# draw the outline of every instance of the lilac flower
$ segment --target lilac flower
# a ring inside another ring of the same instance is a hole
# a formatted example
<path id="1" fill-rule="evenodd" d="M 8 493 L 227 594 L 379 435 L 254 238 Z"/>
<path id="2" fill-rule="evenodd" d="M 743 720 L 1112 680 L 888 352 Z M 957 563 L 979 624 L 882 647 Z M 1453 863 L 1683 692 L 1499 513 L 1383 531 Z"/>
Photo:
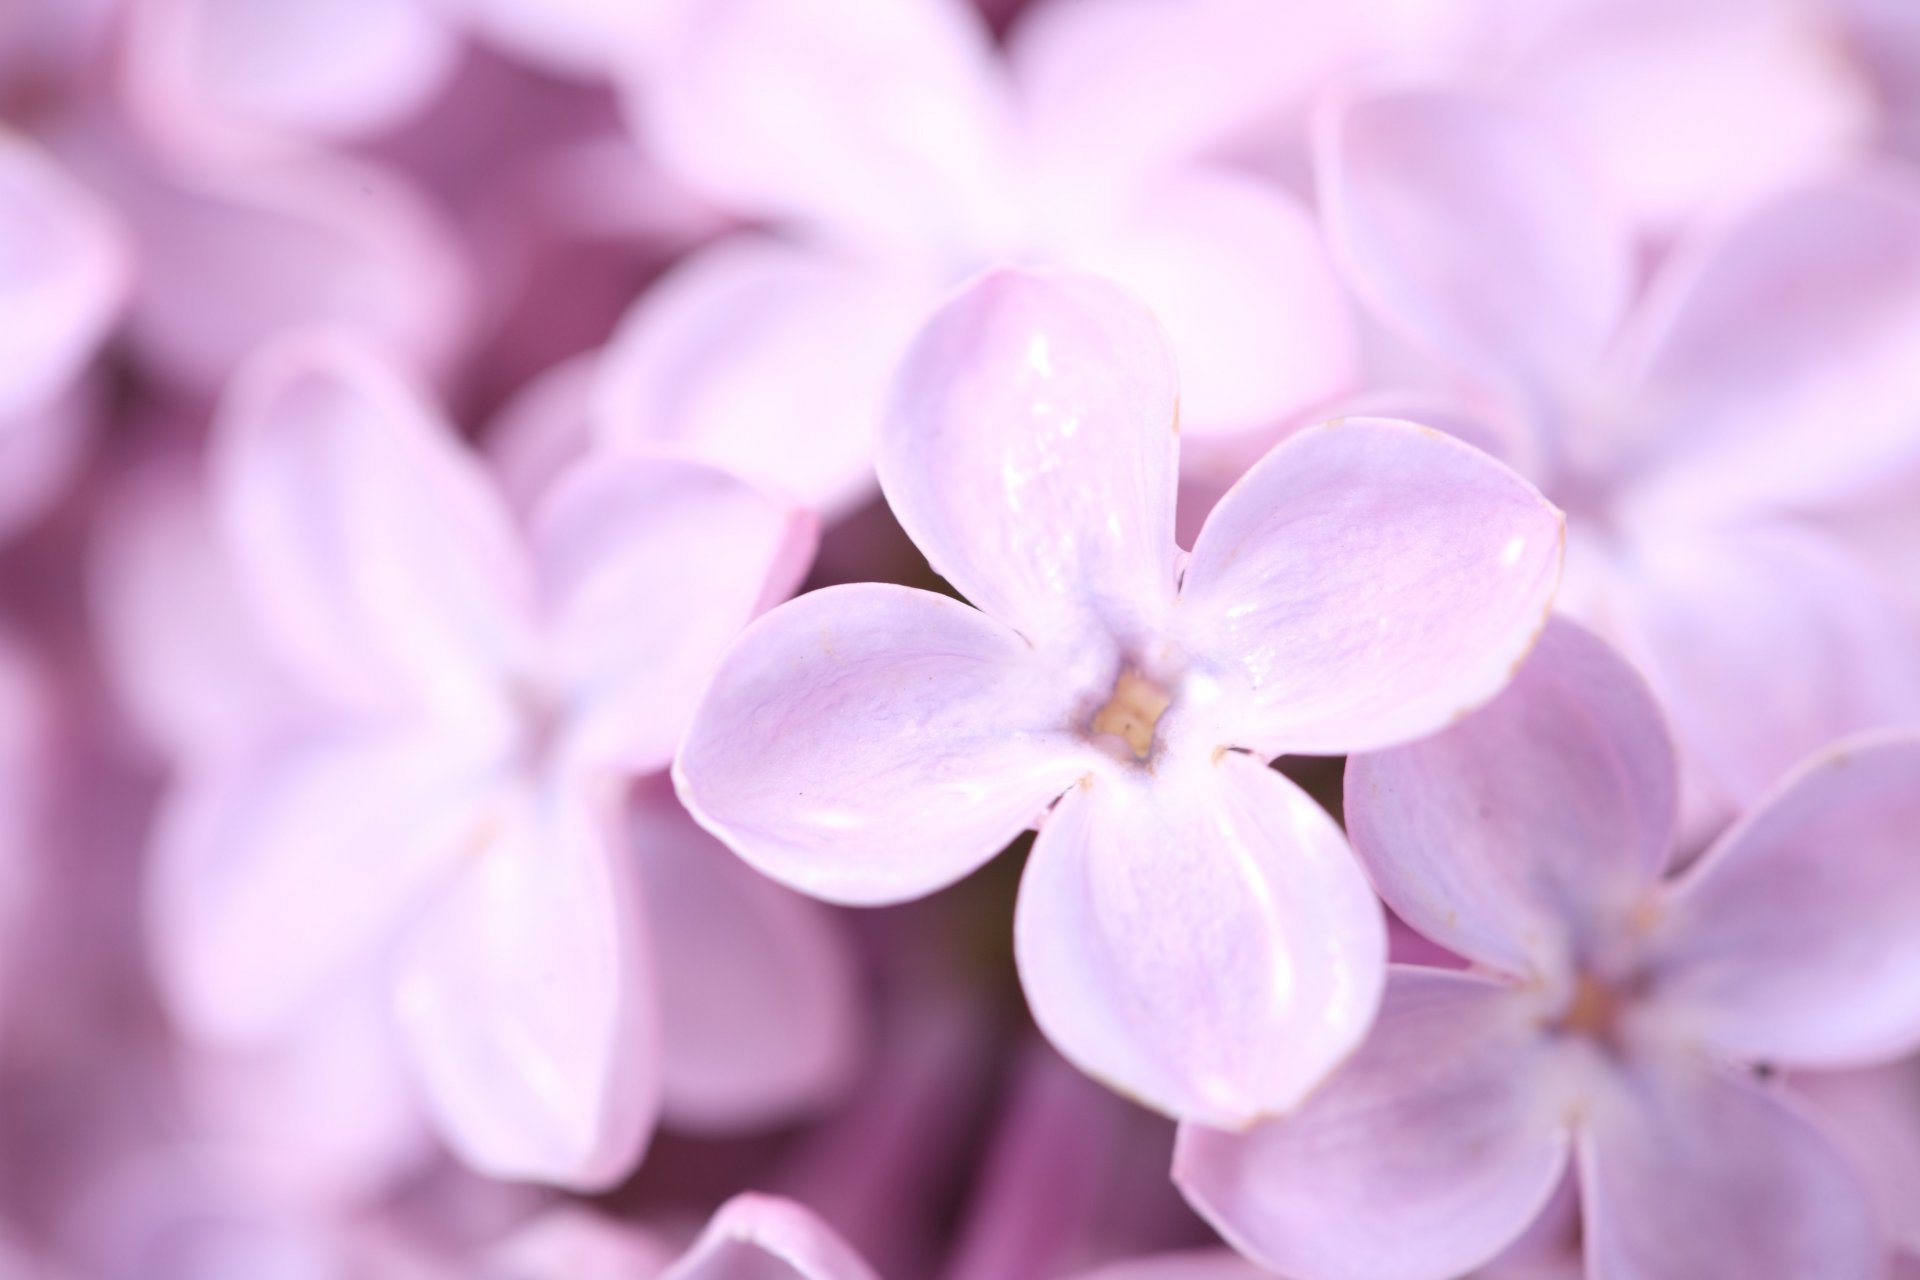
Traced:
<path id="1" fill-rule="evenodd" d="M 869 584 L 822 589 L 770 613 L 730 649 L 675 765 L 682 796 L 699 819 L 761 871 L 828 900 L 869 904 L 917 898 L 961 878 L 1046 814 L 1023 884 L 1014 928 L 1018 966 L 1038 1024 L 1069 1059 L 1113 1086 L 1170 1112 L 1235 1125 L 1294 1104 L 1355 1046 L 1372 1016 L 1385 948 L 1380 914 L 1332 821 L 1265 761 L 1286 752 L 1337 753 L 1416 738 L 1494 695 L 1533 640 L 1558 578 L 1560 517 L 1523 482 L 1472 449 L 1409 424 L 1365 420 L 1307 431 L 1273 450 L 1215 510 L 1189 557 L 1172 540 L 1178 426 L 1173 368 L 1153 317 L 1113 286 L 1082 276 L 997 272 L 972 285 L 933 319 L 908 356 L 880 442 L 880 476 L 894 512 L 937 570 L 979 607 L 896 586 Z"/>
<path id="2" fill-rule="evenodd" d="M 1486 1261 L 1528 1226 L 1573 1164 L 1583 1200 L 1586 1262 L 1594 1280 L 1652 1277 L 1867 1277 L 1878 1273 L 1881 1245 L 1862 1185 L 1833 1143 L 1752 1068 L 1836 1066 L 1887 1058 L 1920 1041 L 1920 869 L 1912 841 L 1920 813 L 1920 738 L 1907 733 L 1836 748 L 1806 765 L 1684 873 L 1667 879 L 1678 794 L 1673 755 L 1653 699 L 1630 669 L 1586 631 L 1556 622 L 1506 694 L 1460 725 L 1424 742 L 1349 760 L 1345 808 L 1354 845 L 1385 900 L 1414 927 L 1475 963 L 1467 972 L 1395 966 L 1375 1032 L 1344 1072 L 1292 1116 L 1241 1135 L 1184 1127 L 1174 1174 L 1191 1200 L 1247 1255 L 1288 1274 L 1379 1280 L 1453 1277 Z"/>
<path id="3" fill-rule="evenodd" d="M 263 353 L 236 384 L 213 443 L 213 490 L 223 542 L 259 624 L 319 710 L 216 760 L 189 760 L 161 824 L 155 902 L 157 957 L 170 998 L 191 1027 L 235 1041 L 262 1037 L 300 1017 L 343 971 L 384 967 L 408 1059 L 444 1137 L 474 1166 L 495 1174 L 599 1187 L 631 1167 L 661 1101 L 660 1018 L 644 905 L 620 836 L 624 779 L 664 765 L 723 642 L 756 611 L 790 589 L 812 548 L 812 522 L 721 471 L 665 458 L 586 463 L 554 487 L 521 532 L 485 478 L 402 377 L 344 339 L 303 334 Z"/>
<path id="4" fill-rule="evenodd" d="M 1565 610 L 1618 644 L 1658 692 L 1682 748 L 1692 826 L 1750 801 L 1798 758 L 1843 734 L 1920 717 L 1920 642 L 1865 563 L 1809 517 L 1836 509 L 1891 468 L 1920 461 L 1920 360 L 1920 186 L 1895 171 L 1861 171 L 1788 190 L 1699 245 L 1674 252 L 1635 307 L 1631 242 L 1547 133 L 1528 118 L 1475 97 L 1423 91 L 1362 99 L 1332 121 L 1321 146 L 1321 184 L 1329 233 L 1363 299 L 1440 363 L 1454 404 L 1444 420 L 1498 449 L 1570 513 Z M 1433 394 L 1387 400 L 1431 406 Z"/>
<path id="5" fill-rule="evenodd" d="M 686 260 L 637 303 L 608 348 L 595 401 L 596 427 L 612 440 L 673 438 L 746 474 L 784 485 L 833 515 L 871 496 L 873 432 L 891 369 L 924 316 L 950 288 L 985 267 L 1008 262 L 1056 265 L 1106 274 L 1145 296 L 1175 335 L 1186 365 L 1186 424 L 1202 448 L 1287 423 L 1351 387 L 1356 353 L 1348 308 L 1311 219 L 1293 197 L 1250 176 L 1166 153 L 1151 129 L 1108 130 L 1098 147 L 1085 146 L 1076 102 L 1047 59 L 1031 75 L 1018 49 L 1002 58 L 977 14 L 956 0 L 715 0 L 692 7 L 664 66 L 645 83 L 638 114 L 663 163 L 727 208 L 780 224 L 785 233 L 733 236 Z"/>

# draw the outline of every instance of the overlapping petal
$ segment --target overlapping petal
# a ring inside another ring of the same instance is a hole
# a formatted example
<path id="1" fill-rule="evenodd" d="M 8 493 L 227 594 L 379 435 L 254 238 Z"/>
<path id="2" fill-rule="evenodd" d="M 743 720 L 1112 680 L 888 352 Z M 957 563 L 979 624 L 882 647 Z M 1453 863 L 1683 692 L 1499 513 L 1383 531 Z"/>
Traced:
<path id="1" fill-rule="evenodd" d="M 642 906 L 619 843 L 594 807 L 557 789 L 503 795 L 491 826 L 470 845 L 459 875 L 420 918 L 399 961 L 395 1007 L 409 1053 L 443 1137 L 467 1164 L 493 1177 L 540 1180 L 581 1190 L 602 1190 L 627 1175 L 651 1133 L 659 1102 L 658 1032 Z"/>
<path id="2" fill-rule="evenodd" d="M 1656 999 L 1674 1025 L 1735 1060 L 1815 1067 L 1856 1065 L 1888 1058 L 1920 1046 L 1920 886 L 1915 834 L 1920 828 L 1920 736 L 1907 732 L 1844 742 L 1814 760 L 1717 843 L 1677 886 L 1655 948 Z"/>
<path id="3" fill-rule="evenodd" d="M 1199 534 L 1181 589 L 1179 624 L 1188 644 L 1217 670 L 1225 692 L 1214 714 L 1222 742 L 1250 747 L 1268 758 L 1286 752 L 1329 754 L 1378 748 L 1434 731 L 1497 694 L 1535 641 L 1558 584 L 1563 536 L 1562 516 L 1515 473 L 1465 445 L 1405 422 L 1346 420 L 1300 432 L 1275 448 L 1222 499 Z"/>
<path id="4" fill-rule="evenodd" d="M 1174 585 L 1173 515 L 1177 460 L 1177 391 L 1172 357 L 1153 315 L 1117 287 L 1082 274 L 999 271 L 975 280 L 933 317 L 913 344 L 899 373 L 879 441 L 880 483 L 895 514 L 932 565 L 975 605 L 1037 644 L 1069 639 L 1088 626 L 1125 632 L 1162 619 Z"/>
<path id="5" fill-rule="evenodd" d="M 946 598 L 891 585 L 863 584 L 814 591 L 774 610 L 747 629 L 724 658 L 681 748 L 675 770 L 680 796 L 700 822 L 760 870 L 812 895 L 853 904 L 898 901 L 928 893 L 966 875 L 1022 831 L 1099 756 L 1078 737 L 1079 699 L 1018 635 L 979 612 Z"/>
<path id="6" fill-rule="evenodd" d="M 1359 1044 L 1376 1011 L 1386 955 L 1384 920 L 1335 823 L 1293 784 L 1242 753 L 1228 752 L 1211 761 L 1167 761 L 1161 777 L 1097 774 L 1067 793 L 1044 823 L 1023 877 L 1015 920 L 1015 954 L 1034 1019 L 1058 1049 L 1088 1073 L 1155 1109 L 1206 1123 L 1237 1128 L 1296 1104 Z"/>
<path id="7" fill-rule="evenodd" d="M 722 1206 L 692 1247 L 660 1280 L 878 1280 L 873 1271 L 834 1230 L 800 1204 L 775 1197 L 749 1193 L 734 1197 Z"/>
<path id="8" fill-rule="evenodd" d="M 1352 1063 L 1295 1113 L 1240 1135 L 1184 1125 L 1173 1175 L 1187 1197 L 1241 1252 L 1273 1270 L 1334 1280 L 1446 1280 L 1488 1261 L 1520 1234 L 1546 1204 L 1568 1165 L 1572 1141 L 1566 1110 L 1530 1005 L 1503 983 L 1475 974 L 1395 967 L 1388 980 L 1379 1023 Z"/>
<path id="9" fill-rule="evenodd" d="M 1434 941 L 1479 963 L 1518 976 L 1565 977 L 1621 919 L 1651 893 L 1671 851 L 1677 808 L 1676 768 L 1671 744 L 1649 689 L 1621 659 L 1590 633 L 1556 618 L 1506 691 L 1464 721 L 1432 737 L 1347 762 L 1345 809 L 1349 834 L 1378 891 L 1399 916 Z"/>

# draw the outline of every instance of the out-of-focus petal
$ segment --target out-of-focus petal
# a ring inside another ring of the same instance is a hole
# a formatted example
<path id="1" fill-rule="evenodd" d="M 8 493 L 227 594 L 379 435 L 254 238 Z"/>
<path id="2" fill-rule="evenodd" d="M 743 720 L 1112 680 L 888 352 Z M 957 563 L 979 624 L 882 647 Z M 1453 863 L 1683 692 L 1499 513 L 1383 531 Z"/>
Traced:
<path id="1" fill-rule="evenodd" d="M 726 645 L 760 611 L 791 593 L 810 564 L 817 534 L 812 514 L 778 501 L 730 473 L 705 464 L 677 459 L 602 455 L 587 460 L 555 485 L 534 515 L 532 539 L 547 611 L 551 691 L 571 723 L 572 747 L 595 764 L 614 762 L 634 773 L 666 767 Z"/>
<path id="2" fill-rule="evenodd" d="M 1681 748 L 1708 786 L 1736 804 L 1751 802 L 1812 751 L 1850 733 L 1920 721 L 1920 633 L 1901 613 L 1879 581 L 1830 536 L 1808 526 L 1758 524 L 1724 529 L 1649 528 L 1629 546 L 1595 615 L 1661 694 Z"/>
<path id="3" fill-rule="evenodd" d="M 1133 1259 L 1103 1267 L 1078 1275 L 1076 1280 L 1271 1280 L 1271 1274 L 1228 1249 L 1210 1249 Z"/>
<path id="4" fill-rule="evenodd" d="M 803 1205 L 777 1197 L 748 1193 L 734 1197 L 722 1206 L 689 1251 L 660 1280 L 878 1280 L 873 1271 L 836 1232 Z"/>
<path id="5" fill-rule="evenodd" d="M 479 710 L 497 680 L 527 654 L 528 574 L 503 504 L 477 460 L 468 455 L 418 388 L 364 345 L 330 331 L 290 335 L 249 362 L 227 397 L 211 449 L 213 496 L 224 542 L 256 613 L 280 652 L 325 687 L 352 697 L 386 696 L 428 706 Z"/>
<path id="6" fill-rule="evenodd" d="M 191 1030 L 229 1040 L 257 1040 L 299 1018 L 332 981 L 386 947 L 406 917 L 450 871 L 476 820 L 469 768 L 433 743 L 397 736 L 340 735 L 303 742 L 257 742 L 225 759 L 201 763 L 178 782 L 156 826 L 151 911 L 156 970 L 173 1011 Z"/>
<path id="7" fill-rule="evenodd" d="M 131 263 L 121 228 L 107 204 L 85 189 L 20 133 L 0 130 L 0 422 L 10 430 L 27 430 L 26 414 L 47 412 L 95 350 L 118 313 L 130 285 Z"/>
<path id="8" fill-rule="evenodd" d="M 1547 1204 L 1566 1169 L 1572 1144 L 1564 1100 L 1530 1004 L 1504 984 L 1480 975 L 1395 967 L 1388 981 L 1378 1024 L 1352 1063 L 1295 1113 L 1240 1135 L 1183 1125 L 1173 1175 L 1190 1202 L 1241 1252 L 1278 1272 L 1336 1280 L 1447 1280 L 1491 1259 L 1522 1232 Z"/>
<path id="9" fill-rule="evenodd" d="M 1690 871 L 1673 893 L 1659 936 L 1653 968 L 1657 1003 L 1673 1026 L 1739 1061 L 1841 1067 L 1883 1060 L 1920 1046 L 1920 858 L 1914 835 L 1920 828 L 1920 733 L 1908 732 L 1848 741 L 1823 753 L 1726 835 Z"/>
<path id="10" fill-rule="evenodd" d="M 651 58 L 672 47 L 664 41 L 674 17 L 690 0 L 448 0 L 482 34 L 505 51 L 549 71 L 578 79 L 599 80 L 647 70 Z"/>
<path id="11" fill-rule="evenodd" d="M 1248 178 L 1197 170 L 1165 178 L 1115 220 L 1081 229 L 1062 245 L 1063 259 L 1112 278 L 1138 295 L 1166 328 L 1179 361 L 1181 429 L 1192 439 L 1276 427 L 1349 391 L 1357 374 L 1357 339 L 1346 296 L 1315 223 L 1290 196 Z"/>
<path id="12" fill-rule="evenodd" d="M 425 911 L 402 957 L 395 1005 L 412 1062 L 443 1137 L 465 1162 L 488 1176 L 549 1182 L 583 1191 L 605 1190 L 630 1172 L 651 1133 L 659 1103 L 659 1044 L 642 907 L 623 846 L 582 798 L 554 789 L 504 798 L 495 826 L 475 849 L 446 893 Z"/>
<path id="13" fill-rule="evenodd" d="M 669 1125 L 718 1132 L 785 1119 L 831 1100 L 852 1078 L 864 1029 L 853 957 L 839 924 L 824 908 L 759 875 L 695 824 L 664 785 L 643 789 L 630 820 L 634 853 L 645 890 L 656 962 L 664 1058 L 664 1116 Z"/>
<path id="14" fill-rule="evenodd" d="M 959 0 L 707 0 L 689 7 L 671 35 L 670 52 L 641 86 L 641 124 L 665 164 L 713 197 L 743 212 L 799 221 L 857 246 L 874 245 L 915 251 L 968 249 L 992 234 L 1008 177 L 1005 90 L 989 34 L 971 6 Z"/>
<path id="15" fill-rule="evenodd" d="M 598 353 L 588 351 L 549 367 L 523 385 L 490 419 L 483 434 L 485 452 L 511 507 L 523 518 L 534 509 L 551 484 L 566 473 L 594 446 L 589 405 L 598 370 Z"/>
<path id="16" fill-rule="evenodd" d="M 1882 1248 L 1863 1187 L 1823 1133 L 1787 1106 L 1786 1100 L 1749 1082 L 1675 1065 L 1623 1075 L 1614 1093 L 1590 1107 L 1578 1150 L 1588 1274 L 1608 1280 L 1748 1280 L 1759 1275 L 1807 1278 L 1880 1276 Z"/>
<path id="17" fill-rule="evenodd" d="M 648 290 L 626 316 L 603 354 L 590 401 L 595 432 L 609 443 L 662 445 L 687 450 L 837 515 L 871 497 L 874 442 L 888 378 L 934 290 L 906 283 L 855 257 L 744 233 L 692 255 Z"/>
<path id="18" fill-rule="evenodd" d="M 1121 632 L 1162 619 L 1174 586 L 1173 516 L 1178 448 L 1178 402 L 1173 360 L 1151 312 L 1116 286 L 1086 275 L 1000 270 L 967 285 L 920 333 L 902 366 L 882 429 L 878 460 L 881 486 L 898 519 L 933 566 L 973 603 L 1037 644 L 1070 639 L 1088 625 Z"/>
<path id="19" fill-rule="evenodd" d="M 1034 1019 L 1061 1052 L 1091 1076 L 1159 1111 L 1204 1123 L 1237 1128 L 1293 1107 L 1355 1050 L 1373 1019 L 1386 966 L 1384 918 L 1335 823 L 1296 786 L 1240 752 L 1213 761 L 1192 762 L 1142 782 L 1112 773 L 1097 775 L 1070 791 L 1047 817 L 1024 874 L 1015 919 L 1016 958 Z"/>
<path id="20" fill-rule="evenodd" d="M 1190 647 L 1214 665 L 1226 691 L 1214 713 L 1222 742 L 1249 747 L 1269 758 L 1284 752 L 1328 754 L 1380 748 L 1433 732 L 1495 696 L 1508 682 L 1545 622 L 1559 579 L 1563 530 L 1561 514 L 1518 475 L 1469 446 L 1408 422 L 1345 420 L 1300 432 L 1277 446 L 1220 501 L 1199 534 L 1182 588 L 1179 623 Z"/>
<path id="21" fill-rule="evenodd" d="M 813 591 L 781 606 L 748 628 L 723 660 L 681 749 L 675 772 L 681 798 L 702 824 L 764 873 L 817 897 L 860 905 L 898 901 L 929 893 L 966 875 L 1033 823 L 1049 803 L 1101 758 L 1075 731 L 1076 693 L 1013 632 L 977 611 L 944 597 L 892 585 L 860 584 Z"/>
<path id="22" fill-rule="evenodd" d="M 1791 1080 L 1793 1093 L 1809 1101 L 1816 1117 L 1854 1164 L 1873 1193 L 1883 1226 L 1898 1247 L 1920 1254 L 1920 1061 L 1910 1058 L 1885 1066 L 1842 1072 L 1797 1073 Z"/>
<path id="23" fill-rule="evenodd" d="M 1920 400 L 1920 362 L 1911 357 L 1920 341 L 1920 182 L 1886 169 L 1857 172 L 1789 189 L 1701 245 L 1663 276 L 1638 341 L 1643 383 L 1633 416 L 1620 427 L 1637 433 L 1614 444 L 1631 461 L 1658 462 L 1680 501 L 1694 507 L 1763 501 L 1796 505 L 1837 497 L 1883 478 L 1889 467 L 1920 463 L 1913 405 Z"/>
<path id="24" fill-rule="evenodd" d="M 1546 408 L 1595 363 L 1621 317 L 1632 283 L 1628 241 L 1586 186 L 1578 165 L 1533 119 L 1488 101 L 1438 89 L 1363 97 L 1327 119 L 1318 147 L 1320 197 L 1330 240 L 1359 296 L 1418 343 L 1457 364 L 1480 383 L 1518 393 L 1535 407 Z"/>
<path id="25" fill-rule="evenodd" d="M 0 471 L 0 540 L 6 539 L 44 514 L 80 468 L 94 434 L 95 421 L 104 398 L 102 386 L 83 379 L 50 403 L 25 411 L 11 419 L 0 419 L 0 457 L 7 459 Z"/>
<path id="26" fill-rule="evenodd" d="M 610 1217 L 572 1206 L 548 1210 L 487 1252 L 476 1280 L 655 1280 L 670 1264 L 674 1255 L 667 1245 L 650 1233 Z"/>
<path id="27" fill-rule="evenodd" d="M 356 137 L 398 124 L 425 105 L 453 69 L 460 39 L 432 4 L 414 0 L 284 0 L 267 8 L 246 0 L 136 0 L 125 50 L 127 82 L 139 125 L 189 151 L 243 148 L 282 139 Z"/>
<path id="28" fill-rule="evenodd" d="M 1438 944 L 1489 967 L 1521 977 L 1561 977 L 1652 890 L 1671 852 L 1677 808 L 1677 775 L 1671 743 L 1651 693 L 1627 664 L 1590 633 L 1556 618 L 1506 691 L 1459 724 L 1415 743 L 1349 759 L 1345 783 L 1348 832 L 1379 893 L 1402 918 Z"/>

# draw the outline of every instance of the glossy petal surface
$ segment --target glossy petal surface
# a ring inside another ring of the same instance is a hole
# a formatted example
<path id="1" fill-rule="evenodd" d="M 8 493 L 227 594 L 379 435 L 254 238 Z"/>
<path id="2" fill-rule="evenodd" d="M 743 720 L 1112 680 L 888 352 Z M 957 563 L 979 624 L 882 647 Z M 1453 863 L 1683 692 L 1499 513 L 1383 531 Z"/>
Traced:
<path id="1" fill-rule="evenodd" d="M 873 1271 L 830 1227 L 798 1203 L 770 1196 L 743 1194 L 725 1203 L 687 1254 L 664 1274 L 660 1280 L 878 1280 Z"/>

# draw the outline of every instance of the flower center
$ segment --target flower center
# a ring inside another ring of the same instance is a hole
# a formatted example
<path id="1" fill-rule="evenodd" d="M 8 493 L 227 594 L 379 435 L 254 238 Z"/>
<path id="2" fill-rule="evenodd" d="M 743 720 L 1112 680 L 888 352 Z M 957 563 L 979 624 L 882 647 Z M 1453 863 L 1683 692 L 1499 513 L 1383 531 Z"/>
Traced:
<path id="1" fill-rule="evenodd" d="M 1134 669 L 1128 668 L 1120 673 L 1109 699 L 1092 717 L 1088 727 L 1093 734 L 1117 737 L 1126 743 L 1137 760 L 1146 760 L 1151 756 L 1156 725 L 1172 700 L 1164 690 Z"/>
<path id="2" fill-rule="evenodd" d="M 1615 993 L 1606 985 L 1589 975 L 1581 974 L 1573 996 L 1557 1025 L 1562 1032 L 1600 1041 L 1610 1040 L 1618 1022 L 1619 1003 Z"/>

